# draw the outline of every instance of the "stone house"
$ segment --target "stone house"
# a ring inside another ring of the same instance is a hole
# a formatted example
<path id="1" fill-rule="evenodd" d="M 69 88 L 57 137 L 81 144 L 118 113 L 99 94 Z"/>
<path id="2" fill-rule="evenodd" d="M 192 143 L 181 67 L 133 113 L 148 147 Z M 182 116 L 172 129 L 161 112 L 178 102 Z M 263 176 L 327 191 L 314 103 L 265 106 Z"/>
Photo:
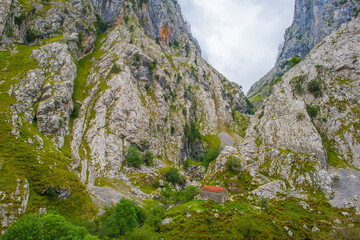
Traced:
<path id="1" fill-rule="evenodd" d="M 200 199 L 203 200 L 211 200 L 222 204 L 226 202 L 228 198 L 228 192 L 225 188 L 221 187 L 209 186 L 206 185 L 201 189 L 200 194 Z"/>

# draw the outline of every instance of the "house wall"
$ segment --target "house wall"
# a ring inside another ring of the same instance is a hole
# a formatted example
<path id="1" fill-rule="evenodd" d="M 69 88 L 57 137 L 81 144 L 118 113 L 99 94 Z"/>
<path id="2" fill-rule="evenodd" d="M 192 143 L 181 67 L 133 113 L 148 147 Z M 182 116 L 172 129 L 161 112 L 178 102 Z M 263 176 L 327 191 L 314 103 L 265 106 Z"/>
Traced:
<path id="1" fill-rule="evenodd" d="M 203 200 L 211 200 L 220 203 L 225 203 L 228 197 L 228 193 L 226 190 L 222 192 L 221 193 L 205 191 L 201 191 L 200 194 L 200 199 Z"/>

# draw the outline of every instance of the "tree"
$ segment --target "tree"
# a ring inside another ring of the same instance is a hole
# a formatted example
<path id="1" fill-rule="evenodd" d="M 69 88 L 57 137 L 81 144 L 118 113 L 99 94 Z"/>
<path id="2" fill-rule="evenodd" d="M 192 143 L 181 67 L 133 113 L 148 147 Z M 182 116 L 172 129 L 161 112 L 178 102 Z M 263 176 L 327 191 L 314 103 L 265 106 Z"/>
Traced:
<path id="1" fill-rule="evenodd" d="M 127 163 L 134 167 L 139 168 L 143 163 L 143 159 L 140 157 L 140 153 L 137 147 L 135 146 L 130 146 L 127 150 L 127 154 L 125 159 Z"/>
<path id="2" fill-rule="evenodd" d="M 109 235 L 109 237 L 119 237 L 124 235 L 130 232 L 133 228 L 141 227 L 144 223 L 146 219 L 145 212 L 132 201 L 124 198 L 122 198 L 111 210 L 110 208 L 110 213 L 105 220 L 105 225 L 106 231 Z"/>
<path id="3" fill-rule="evenodd" d="M 185 182 L 185 181 L 184 177 L 180 175 L 178 170 L 174 168 L 170 168 L 167 172 L 165 176 L 167 181 L 168 181 L 174 184 L 184 184 Z"/>
<path id="4" fill-rule="evenodd" d="M 226 163 L 226 165 L 227 169 L 236 173 L 241 172 L 242 170 L 242 164 L 240 159 L 234 156 L 231 156 Z"/>
<path id="5" fill-rule="evenodd" d="M 154 156 L 152 152 L 151 151 L 147 151 L 144 156 L 143 160 L 144 162 L 147 166 L 151 166 L 153 163 Z"/>
<path id="6" fill-rule="evenodd" d="M 6 240 L 10 240 L 17 239 L 26 240 L 39 239 L 43 240 L 66 239 L 75 239 L 80 240 L 84 239 L 89 240 L 98 240 L 99 238 L 91 235 L 84 227 L 76 226 L 69 222 L 62 216 L 58 214 L 52 213 L 46 213 L 48 214 L 34 215 L 27 216 L 16 222 L 5 232 L 1 239 Z"/>

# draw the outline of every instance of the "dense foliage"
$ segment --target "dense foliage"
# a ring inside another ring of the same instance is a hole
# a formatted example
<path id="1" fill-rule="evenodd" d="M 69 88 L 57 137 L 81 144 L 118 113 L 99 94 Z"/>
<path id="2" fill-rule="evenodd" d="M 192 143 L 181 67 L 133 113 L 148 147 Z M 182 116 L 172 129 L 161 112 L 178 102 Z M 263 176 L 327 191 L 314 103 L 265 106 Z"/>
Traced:
<path id="1" fill-rule="evenodd" d="M 83 227 L 77 226 L 69 222 L 62 216 L 58 214 L 54 213 L 48 213 L 46 214 L 35 215 L 25 216 L 22 220 L 18 221 L 11 226 L 1 238 L 3 240 L 12 240 L 16 239 L 27 240 L 39 239 L 44 240 L 53 240 L 60 239 L 64 240 L 69 239 L 74 239 L 79 240 L 83 239 L 88 240 L 95 240 L 99 238 L 93 236 Z"/>

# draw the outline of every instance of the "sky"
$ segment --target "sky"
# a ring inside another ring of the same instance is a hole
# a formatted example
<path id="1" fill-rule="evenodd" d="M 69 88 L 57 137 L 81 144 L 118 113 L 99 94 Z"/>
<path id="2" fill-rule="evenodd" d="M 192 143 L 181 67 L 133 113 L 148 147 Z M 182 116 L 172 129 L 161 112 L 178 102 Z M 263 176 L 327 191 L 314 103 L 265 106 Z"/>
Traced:
<path id="1" fill-rule="evenodd" d="M 274 65 L 278 52 L 279 46 L 283 43 L 285 30 L 291 25 L 293 17 L 295 0 L 178 0 L 181 7 L 184 18 L 191 26 L 191 30 L 193 35 L 198 41 L 202 50 L 203 56 L 209 63 L 231 81 L 237 83 L 242 86 L 245 93 L 249 90 L 251 86 L 268 72 Z"/>

